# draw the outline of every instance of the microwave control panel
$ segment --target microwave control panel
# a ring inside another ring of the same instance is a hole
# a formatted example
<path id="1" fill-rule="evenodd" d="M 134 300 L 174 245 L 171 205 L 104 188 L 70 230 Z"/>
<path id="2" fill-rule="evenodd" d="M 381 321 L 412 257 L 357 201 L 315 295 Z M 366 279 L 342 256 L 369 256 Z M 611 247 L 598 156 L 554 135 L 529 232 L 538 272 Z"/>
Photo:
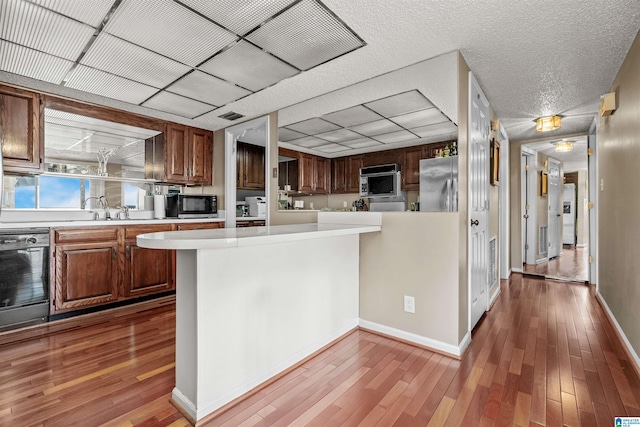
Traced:
<path id="1" fill-rule="evenodd" d="M 360 196 L 364 196 L 368 195 L 368 181 L 367 177 L 360 177 Z"/>

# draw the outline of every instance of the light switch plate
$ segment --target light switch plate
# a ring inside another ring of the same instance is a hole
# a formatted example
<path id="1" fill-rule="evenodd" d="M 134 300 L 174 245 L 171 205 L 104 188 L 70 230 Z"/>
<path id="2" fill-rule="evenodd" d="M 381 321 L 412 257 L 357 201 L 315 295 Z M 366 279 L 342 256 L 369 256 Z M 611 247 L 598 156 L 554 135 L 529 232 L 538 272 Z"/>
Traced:
<path id="1" fill-rule="evenodd" d="M 278 168 L 276 167 L 273 168 L 272 177 L 274 178 L 278 178 Z"/>

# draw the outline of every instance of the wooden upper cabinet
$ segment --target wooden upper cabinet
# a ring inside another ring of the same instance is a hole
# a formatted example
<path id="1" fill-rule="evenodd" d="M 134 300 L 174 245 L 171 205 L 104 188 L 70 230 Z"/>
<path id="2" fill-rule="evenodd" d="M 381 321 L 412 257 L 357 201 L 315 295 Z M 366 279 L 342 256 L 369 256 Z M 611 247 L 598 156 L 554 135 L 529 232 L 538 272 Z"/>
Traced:
<path id="1" fill-rule="evenodd" d="M 330 192 L 331 184 L 331 160 L 327 158 L 320 157 L 314 156 L 314 165 L 315 179 L 314 192 L 320 194 L 325 194 Z"/>
<path id="2" fill-rule="evenodd" d="M 211 131 L 204 130 L 173 123 L 168 123 L 165 141 L 165 172 L 164 181 L 172 183 L 191 184 L 203 184 L 208 185 L 212 184 L 213 135 Z"/>
<path id="3" fill-rule="evenodd" d="M 347 192 L 347 158 L 343 157 L 344 158 L 338 158 L 332 159 L 331 178 L 331 193 L 339 194 Z"/>
<path id="4" fill-rule="evenodd" d="M 314 179 L 315 181 L 314 160 L 315 156 L 305 153 L 300 153 L 299 162 L 299 191 L 304 192 L 313 192 L 315 188 Z"/>
<path id="5" fill-rule="evenodd" d="M 28 173 L 40 172 L 44 170 L 44 164 L 43 160 L 44 154 L 43 125 L 40 120 L 43 115 L 43 105 L 38 94 L 10 87 L 0 86 L 0 136 L 2 144 L 2 152 L 4 159 L 5 172 Z"/>
<path id="6" fill-rule="evenodd" d="M 169 182 L 182 183 L 187 183 L 189 178 L 189 173 L 188 169 L 189 161 L 188 129 L 184 126 L 170 123 L 167 127 L 165 142 L 166 151 L 165 160 L 165 180 Z"/>
<path id="7" fill-rule="evenodd" d="M 420 176 L 420 170 L 419 163 L 421 159 L 426 158 L 426 150 L 421 146 L 406 148 L 404 155 L 404 161 L 402 167 L 402 190 L 419 190 Z"/>
<path id="8" fill-rule="evenodd" d="M 212 181 L 213 142 L 213 132 L 195 128 L 189 128 L 188 133 L 188 141 L 190 160 L 189 165 L 189 183 L 211 185 Z"/>
<path id="9" fill-rule="evenodd" d="M 265 148 L 257 145 L 243 143 L 239 142 L 237 148 L 237 188 L 244 189 L 265 189 Z"/>
<path id="10" fill-rule="evenodd" d="M 351 156 L 347 158 L 346 173 L 347 173 L 346 180 L 346 193 L 360 193 L 360 170 L 363 166 L 363 156 L 359 156 Z"/>

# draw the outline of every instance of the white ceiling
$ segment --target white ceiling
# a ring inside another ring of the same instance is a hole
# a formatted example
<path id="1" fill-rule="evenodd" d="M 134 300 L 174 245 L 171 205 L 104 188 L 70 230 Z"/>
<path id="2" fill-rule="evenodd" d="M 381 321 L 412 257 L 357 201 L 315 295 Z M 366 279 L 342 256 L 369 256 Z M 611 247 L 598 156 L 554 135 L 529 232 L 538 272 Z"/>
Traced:
<path id="1" fill-rule="evenodd" d="M 533 150 L 547 155 L 562 162 L 565 173 L 569 172 L 573 172 L 581 170 L 586 170 L 588 166 L 588 152 L 587 135 L 575 137 L 565 138 L 558 139 L 558 138 L 530 143 L 523 145 L 526 147 Z M 555 144 L 563 139 L 574 142 L 573 150 L 569 152 L 555 152 Z"/>
<path id="2" fill-rule="evenodd" d="M 272 13 L 264 5 L 311 7 L 308 1 L 244 2 L 245 8 L 237 8 L 237 2 L 200 0 L 98 0 L 87 2 L 68 0 L 4 0 L 0 20 L 0 80 L 6 82 L 214 130 L 237 124 L 217 117 L 231 110 L 252 118 L 287 107 L 291 110 L 304 101 L 449 52 L 460 50 L 513 141 L 539 138 L 532 120 L 541 115 L 562 114 L 563 126 L 549 137 L 585 133 L 597 111 L 600 96 L 608 90 L 640 26 L 640 9 L 636 0 L 621 0 L 577 2 L 573 0 L 514 2 L 498 1 L 412 0 L 373 3 L 366 0 L 325 0 L 321 2 L 367 45 L 307 70 L 309 58 L 281 41 L 306 43 L 314 41 L 299 34 L 305 29 L 294 23 L 274 28 L 272 34 L 283 34 L 284 38 L 269 40 L 262 27 L 247 38 L 269 49 L 281 49 L 291 65 L 294 61 L 302 71 L 295 74 L 286 66 L 270 68 L 268 79 L 286 79 L 235 101 L 231 99 L 259 87 L 254 74 L 245 79 L 245 88 L 229 87 L 227 82 L 210 76 L 216 69 L 227 80 L 239 66 L 237 62 L 214 61 L 191 73 L 189 79 L 172 83 L 172 90 L 156 97 L 157 88 L 213 54 L 236 36 L 216 29 L 202 15 L 215 18 L 239 34 Z M 98 54 L 87 52 L 84 63 L 68 73 L 107 12 L 116 4 L 115 12 L 93 44 L 104 49 Z M 27 26 L 25 39 L 15 40 L 8 31 L 18 24 Z M 212 95 L 220 96 L 223 106 L 207 113 L 213 102 L 206 91 L 218 84 Z M 137 42 L 138 46 L 123 49 L 106 34 Z M 31 19 L 11 20 L 14 8 L 26 8 Z M 126 58 L 138 58 L 135 67 L 121 67 Z M 203 115 L 194 120 L 176 114 L 185 111 Z M 269 63 L 272 58 L 265 58 L 256 50 L 246 54 Z M 58 12 L 41 14 L 36 3 L 54 9 Z M 106 79 L 101 87 L 94 86 L 97 73 Z M 193 41 L 205 34 L 206 43 L 195 46 Z M 446 109 L 437 99 L 429 99 L 446 114 Z M 58 84 L 65 75 L 68 79 L 66 88 Z M 250 12 L 237 19 L 237 9 Z M 304 110 L 294 114 L 301 120 L 305 118 Z M 159 42 L 169 34 L 170 42 Z M 249 25 L 247 16 L 256 18 Z M 318 117 L 309 113 L 306 118 Z"/>

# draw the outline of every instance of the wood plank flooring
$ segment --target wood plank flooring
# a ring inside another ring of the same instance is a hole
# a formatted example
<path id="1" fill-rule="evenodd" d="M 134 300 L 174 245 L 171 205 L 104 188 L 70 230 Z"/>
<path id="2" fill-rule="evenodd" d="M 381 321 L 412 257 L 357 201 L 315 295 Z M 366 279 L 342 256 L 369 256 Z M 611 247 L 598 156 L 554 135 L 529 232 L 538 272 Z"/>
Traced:
<path id="1" fill-rule="evenodd" d="M 536 265 L 526 264 L 523 265 L 523 270 L 525 273 L 538 274 L 546 277 L 580 282 L 584 282 L 588 280 L 588 248 L 564 245 L 561 255 L 550 260 Z"/>
<path id="2" fill-rule="evenodd" d="M 339 342 L 209 422 L 207 426 L 517 426 L 611 426 L 617 415 L 640 416 L 640 381 L 604 313 L 587 286 L 565 282 L 544 281 L 516 275 L 504 282 L 501 296 L 475 329 L 471 346 L 461 361 L 361 330 L 354 331 Z M 106 315 L 100 324 L 90 323 L 12 342 L 0 339 L 0 426 L 185 426 L 189 424 L 168 401 L 174 384 L 175 318 L 172 304 L 131 313 Z"/>

